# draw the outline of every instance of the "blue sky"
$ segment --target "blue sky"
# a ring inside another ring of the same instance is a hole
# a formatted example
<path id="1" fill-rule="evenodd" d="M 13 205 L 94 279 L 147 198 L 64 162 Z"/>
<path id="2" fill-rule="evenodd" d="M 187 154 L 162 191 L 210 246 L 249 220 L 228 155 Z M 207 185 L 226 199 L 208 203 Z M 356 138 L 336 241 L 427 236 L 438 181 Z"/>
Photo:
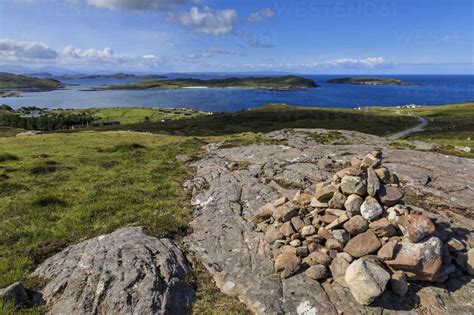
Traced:
<path id="1" fill-rule="evenodd" d="M 106 70 L 160 72 L 223 71 L 283 71 L 305 73 L 460 73 L 473 74 L 474 37 L 473 32 L 474 9 L 472 0 L 288 0 L 241 0 L 237 1 L 205 0 L 1 0 L 0 5 L 0 64 L 24 65 L 33 68 L 52 66 L 85 71 Z"/>

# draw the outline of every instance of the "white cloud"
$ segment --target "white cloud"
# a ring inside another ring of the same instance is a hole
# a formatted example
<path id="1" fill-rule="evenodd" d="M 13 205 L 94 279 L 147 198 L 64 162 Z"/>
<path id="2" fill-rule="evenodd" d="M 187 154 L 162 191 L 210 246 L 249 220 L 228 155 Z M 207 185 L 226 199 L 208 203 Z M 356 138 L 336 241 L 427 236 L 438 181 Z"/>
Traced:
<path id="1" fill-rule="evenodd" d="M 0 39 L 0 60 L 6 60 L 10 61 L 21 60 L 34 60 L 38 59 L 45 60 L 50 60 L 58 58 L 58 53 L 54 49 L 50 48 L 47 44 L 38 42 L 34 42 L 18 41 L 7 39 Z"/>
<path id="2" fill-rule="evenodd" d="M 145 55 L 141 58 L 145 61 L 152 62 L 161 62 L 162 60 L 163 59 L 159 57 L 152 54 L 147 54 L 149 55 Z"/>
<path id="3" fill-rule="evenodd" d="M 269 19 L 273 17 L 275 13 L 271 8 L 266 8 L 261 10 L 253 12 L 250 15 L 247 19 L 248 24 L 249 23 L 253 23 L 261 21 L 265 19 Z"/>
<path id="4" fill-rule="evenodd" d="M 382 57 L 368 57 L 370 58 L 363 59 L 341 58 L 326 62 L 326 64 L 332 67 L 358 68 L 373 68 L 383 66 L 390 64 Z"/>
<path id="5" fill-rule="evenodd" d="M 201 33 L 213 35 L 222 35 L 231 33 L 234 29 L 238 18 L 237 11 L 233 9 L 221 10 L 212 10 L 206 6 L 201 12 L 197 7 L 192 7 L 189 12 L 179 14 L 177 17 L 170 15 L 171 19 L 176 21 L 196 33 Z"/>
<path id="6" fill-rule="evenodd" d="M 217 48 L 209 48 L 201 52 L 197 52 L 189 53 L 183 55 L 183 60 L 187 62 L 196 62 L 201 59 L 209 58 L 215 55 L 223 55 L 240 56 L 244 56 L 248 55 L 244 52 L 238 52 L 236 51 Z"/>
<path id="7" fill-rule="evenodd" d="M 174 5 L 196 3 L 196 0 L 87 0 L 87 3 L 96 7 L 109 9 L 114 10 L 120 9 L 129 10 L 166 10 L 170 9 Z"/>
<path id="8" fill-rule="evenodd" d="M 63 49 L 62 54 L 61 54 L 63 58 L 67 58 L 80 59 L 90 61 L 96 61 L 109 62 L 114 61 L 119 57 L 115 56 L 114 50 L 110 48 L 96 49 L 84 49 L 84 50 L 77 48 L 72 47 L 74 46 L 68 46 Z"/>

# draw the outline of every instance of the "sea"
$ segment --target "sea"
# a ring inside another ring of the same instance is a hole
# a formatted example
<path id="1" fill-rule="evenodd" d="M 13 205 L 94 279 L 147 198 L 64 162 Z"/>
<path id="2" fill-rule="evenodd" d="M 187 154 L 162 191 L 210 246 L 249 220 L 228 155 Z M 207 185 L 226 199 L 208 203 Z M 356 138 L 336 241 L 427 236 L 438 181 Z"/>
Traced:
<path id="1" fill-rule="evenodd" d="M 433 105 L 442 105 L 474 101 L 474 75 L 359 75 L 363 77 L 371 77 L 392 78 L 420 84 L 411 86 L 373 86 L 367 85 L 333 84 L 326 83 L 326 80 L 355 75 L 300 75 L 313 80 L 321 87 L 297 91 L 279 91 L 231 88 L 191 88 L 172 90 L 121 90 L 87 91 L 82 90 L 107 84 L 123 83 L 137 81 L 133 79 L 83 79 L 63 80 L 67 85 L 66 89 L 44 92 L 23 93 L 22 97 L 4 98 L 0 99 L 0 103 L 6 104 L 16 108 L 24 106 L 35 106 L 43 108 L 66 108 L 141 107 L 186 108 L 198 111 L 213 112 L 229 112 L 249 109 L 272 103 L 280 103 L 311 107 L 351 108 L 374 106 L 395 106 L 412 104 L 428 106 Z M 209 78 L 222 78 L 222 75 L 171 74 L 167 75 L 167 79 L 189 77 L 208 79 Z"/>

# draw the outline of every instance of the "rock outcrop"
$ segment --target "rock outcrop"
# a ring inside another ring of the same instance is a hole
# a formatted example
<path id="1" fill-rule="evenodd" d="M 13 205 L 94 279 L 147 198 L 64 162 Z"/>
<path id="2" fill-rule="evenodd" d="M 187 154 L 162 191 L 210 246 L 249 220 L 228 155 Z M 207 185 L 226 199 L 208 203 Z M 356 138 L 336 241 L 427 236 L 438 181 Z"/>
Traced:
<path id="1" fill-rule="evenodd" d="M 159 239 L 145 235 L 140 227 L 120 229 L 110 234 L 99 236 L 69 247 L 45 261 L 35 270 L 34 275 L 48 279 L 48 283 L 42 291 L 43 296 L 50 314 L 185 314 L 191 312 L 195 293 L 193 288 L 185 281 L 190 271 L 190 267 L 182 253 L 175 243 L 167 239 Z"/>
<path id="2" fill-rule="evenodd" d="M 335 314 L 339 312 L 350 314 L 364 313 L 384 309 L 414 313 L 420 308 L 436 311 L 440 306 L 444 311 L 473 312 L 473 306 L 465 302 L 473 297 L 469 289 L 474 286 L 473 280 L 457 267 L 454 272 L 449 272 L 443 286 L 447 292 L 434 303 L 428 302 L 434 289 L 428 283 L 415 290 L 409 290 L 403 298 L 405 274 L 394 276 L 393 285 L 386 285 L 392 278 L 382 277 L 387 288 L 370 306 L 361 306 L 351 293 L 344 275 L 355 258 L 341 251 L 346 246 L 347 236 L 336 230 L 346 229 L 351 238 L 370 229 L 369 220 L 378 234 L 371 230 L 381 244 L 369 251 L 376 255 L 380 253 L 379 264 L 398 259 L 400 236 L 390 236 L 393 232 L 387 222 L 402 236 L 396 222 L 405 214 L 422 214 L 430 218 L 437 228 L 433 236 L 444 242 L 454 233 L 467 246 L 458 259 L 462 265 L 467 259 L 466 250 L 474 245 L 473 236 L 468 232 L 472 227 L 474 193 L 474 180 L 465 174 L 474 173 L 474 161 L 435 153 L 389 149 L 385 139 L 353 132 L 340 132 L 350 145 L 319 145 L 306 134 L 325 130 L 296 130 L 274 132 L 266 135 L 271 140 L 285 141 L 285 145 L 253 145 L 246 147 L 221 149 L 209 145 L 208 155 L 195 163 L 197 171 L 195 178 L 185 184 L 191 193 L 196 215 L 191 223 L 192 233 L 183 241 L 190 252 L 206 266 L 223 292 L 237 296 L 252 310 L 259 314 L 276 313 L 312 313 Z M 362 173 L 342 170 L 352 165 L 364 171 L 373 168 L 379 180 L 379 188 L 373 180 L 369 193 L 376 195 L 369 197 Z M 285 274 L 275 272 L 275 261 L 283 252 L 292 257 Z M 260 216 L 258 224 L 252 222 L 258 210 L 271 203 L 275 207 L 277 215 Z M 356 159 L 375 148 L 383 148 L 383 161 L 376 153 L 372 158 Z M 334 189 L 328 182 L 337 181 L 349 176 L 362 178 L 345 180 L 344 189 Z M 359 211 L 368 197 L 376 200 L 382 211 L 369 198 L 365 219 Z M 445 257 L 440 270 L 445 268 L 458 257 L 453 253 Z M 325 257 L 312 257 L 312 252 L 323 252 L 332 260 L 328 267 Z M 415 205 L 410 208 L 395 206 L 404 198 Z M 247 168 L 236 170 L 231 167 L 232 163 L 245 161 Z M 347 209 L 328 209 L 329 204 L 343 206 Z M 273 231 L 272 244 L 266 236 L 267 231 Z M 431 213 L 416 207 L 428 205 Z M 339 191 L 345 197 L 333 196 Z M 394 242 L 385 247 L 391 237 Z M 385 185 L 398 190 L 384 189 Z M 304 234 L 304 238 L 293 236 Z M 298 269 L 298 258 L 302 258 Z"/>

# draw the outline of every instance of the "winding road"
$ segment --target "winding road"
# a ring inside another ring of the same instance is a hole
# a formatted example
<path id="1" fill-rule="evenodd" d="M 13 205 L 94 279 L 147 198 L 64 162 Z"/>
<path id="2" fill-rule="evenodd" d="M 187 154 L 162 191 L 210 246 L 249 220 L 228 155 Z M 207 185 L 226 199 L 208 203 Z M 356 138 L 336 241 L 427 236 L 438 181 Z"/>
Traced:
<path id="1" fill-rule="evenodd" d="M 391 135 L 387 137 L 390 140 L 394 140 L 402 138 L 412 133 L 422 131 L 424 127 L 428 124 L 428 120 L 426 118 L 418 116 L 413 116 L 417 118 L 418 118 L 419 122 L 420 123 L 413 127 L 397 133 Z"/>

